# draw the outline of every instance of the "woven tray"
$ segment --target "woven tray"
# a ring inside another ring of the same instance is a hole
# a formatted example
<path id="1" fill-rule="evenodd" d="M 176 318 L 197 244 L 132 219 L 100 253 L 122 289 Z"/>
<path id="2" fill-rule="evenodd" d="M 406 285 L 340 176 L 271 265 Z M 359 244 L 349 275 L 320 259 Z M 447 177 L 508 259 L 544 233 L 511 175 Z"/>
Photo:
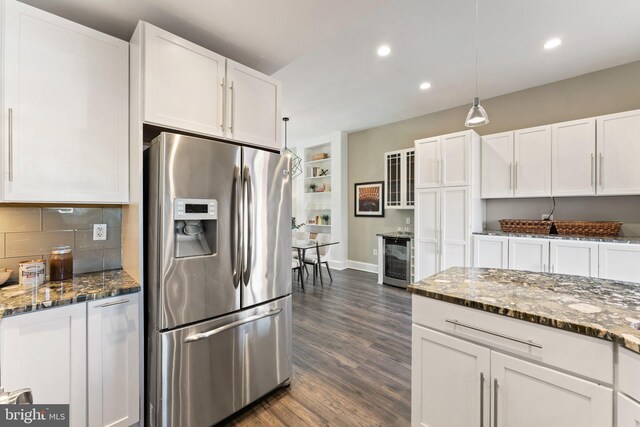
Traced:
<path id="1" fill-rule="evenodd" d="M 538 234 L 547 235 L 549 234 L 553 223 L 552 221 L 536 220 L 525 220 L 503 219 L 499 221 L 501 230 L 505 232 L 517 233 Z"/>
<path id="2" fill-rule="evenodd" d="M 622 224 L 622 222 L 608 221 L 553 221 L 556 227 L 558 234 L 569 235 L 601 236 L 614 237 L 619 235 Z"/>

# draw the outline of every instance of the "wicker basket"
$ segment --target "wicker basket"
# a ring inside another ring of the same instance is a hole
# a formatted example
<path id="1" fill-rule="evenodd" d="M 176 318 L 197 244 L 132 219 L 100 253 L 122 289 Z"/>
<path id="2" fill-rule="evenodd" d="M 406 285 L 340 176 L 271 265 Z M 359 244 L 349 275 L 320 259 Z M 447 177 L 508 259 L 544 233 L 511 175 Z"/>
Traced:
<path id="1" fill-rule="evenodd" d="M 536 234 L 549 235 L 552 225 L 552 221 L 536 220 L 525 220 L 503 219 L 499 220 L 500 226 L 502 231 L 506 232 L 519 233 Z"/>
<path id="2" fill-rule="evenodd" d="M 623 222 L 607 221 L 553 221 L 556 227 L 558 234 L 567 235 L 603 236 L 612 237 L 618 236 Z"/>
<path id="3" fill-rule="evenodd" d="M 328 159 L 329 158 L 329 154 L 327 153 L 317 153 L 312 156 L 312 160 L 315 161 L 319 160 Z"/>

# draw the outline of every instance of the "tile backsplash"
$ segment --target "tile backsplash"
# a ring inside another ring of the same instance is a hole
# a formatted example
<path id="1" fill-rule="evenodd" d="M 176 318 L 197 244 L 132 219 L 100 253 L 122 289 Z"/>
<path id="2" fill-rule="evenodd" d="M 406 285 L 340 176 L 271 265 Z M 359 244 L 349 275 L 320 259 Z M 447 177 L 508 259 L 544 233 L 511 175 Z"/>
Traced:
<path id="1" fill-rule="evenodd" d="M 17 281 L 18 262 L 31 259 L 47 259 L 47 270 L 51 249 L 58 246 L 69 246 L 73 247 L 74 265 L 74 273 L 79 273 L 121 268 L 121 207 L 0 207 L 0 267 L 15 270 L 9 282 Z M 107 241 L 93 241 L 93 224 L 107 224 Z"/>

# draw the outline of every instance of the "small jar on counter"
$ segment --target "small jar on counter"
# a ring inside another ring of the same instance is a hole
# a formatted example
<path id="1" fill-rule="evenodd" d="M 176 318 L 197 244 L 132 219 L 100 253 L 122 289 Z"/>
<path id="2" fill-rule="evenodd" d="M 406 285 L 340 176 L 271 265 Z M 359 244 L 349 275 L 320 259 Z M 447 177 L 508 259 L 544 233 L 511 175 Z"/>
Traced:
<path id="1" fill-rule="evenodd" d="M 51 251 L 50 264 L 50 281 L 58 281 L 70 279 L 73 275 L 73 256 L 71 247 L 67 246 L 55 248 Z"/>

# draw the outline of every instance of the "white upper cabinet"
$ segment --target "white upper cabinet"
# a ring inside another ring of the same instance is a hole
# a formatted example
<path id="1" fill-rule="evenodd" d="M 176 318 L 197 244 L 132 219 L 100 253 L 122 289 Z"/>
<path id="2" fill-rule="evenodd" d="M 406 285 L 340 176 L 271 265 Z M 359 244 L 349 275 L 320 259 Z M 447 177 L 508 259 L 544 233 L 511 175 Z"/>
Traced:
<path id="1" fill-rule="evenodd" d="M 598 177 L 597 193 L 603 195 L 621 195 L 640 194 L 640 143 L 640 110 L 626 112 L 597 117 L 597 153 Z"/>
<path id="2" fill-rule="evenodd" d="M 145 22 L 139 22 L 143 32 L 143 122 L 208 136 L 227 138 L 275 150 L 280 150 L 282 86 L 279 81 Z"/>
<path id="3" fill-rule="evenodd" d="M 540 197 L 551 196 L 551 126 L 543 126 L 539 127 L 518 130 L 514 132 L 514 162 L 515 174 L 514 179 L 515 197 Z"/>
<path id="4" fill-rule="evenodd" d="M 440 143 L 440 137 L 435 137 L 431 138 L 427 138 L 415 141 L 416 165 L 416 188 L 439 187 L 441 180 L 441 166 Z"/>
<path id="5" fill-rule="evenodd" d="M 280 114 L 282 91 L 281 82 L 236 62 L 227 59 L 228 98 L 227 107 L 227 115 L 229 136 L 233 139 L 280 150 L 280 131 L 281 127 Z"/>
<path id="6" fill-rule="evenodd" d="M 390 209 L 414 209 L 415 175 L 415 149 L 406 149 L 389 152 L 384 153 L 385 169 L 385 208 Z"/>
<path id="7" fill-rule="evenodd" d="M 461 186 L 470 185 L 469 179 L 470 169 L 470 131 L 455 133 L 442 136 L 440 142 L 441 146 L 440 150 L 441 156 L 441 186 Z"/>
<path id="8" fill-rule="evenodd" d="M 144 50 L 143 120 L 148 123 L 211 136 L 224 136 L 224 128 L 223 105 L 226 61 L 224 57 L 152 25 L 142 21 Z"/>
<path id="9" fill-rule="evenodd" d="M 513 163 L 514 157 L 513 132 L 505 132 L 503 133 L 490 135 L 482 137 L 481 155 L 482 157 L 482 173 L 481 190 L 482 198 L 502 198 L 513 197 Z"/>
<path id="10" fill-rule="evenodd" d="M 595 168 L 596 146 L 596 120 L 592 118 L 561 123 L 552 125 L 552 195 L 557 196 L 595 195 L 596 191 L 596 172 Z"/>
<path id="11" fill-rule="evenodd" d="M 128 203 L 128 43 L 13 0 L 6 0 L 4 4 L 3 100 L 2 173 L 4 201 L 30 202 Z"/>

